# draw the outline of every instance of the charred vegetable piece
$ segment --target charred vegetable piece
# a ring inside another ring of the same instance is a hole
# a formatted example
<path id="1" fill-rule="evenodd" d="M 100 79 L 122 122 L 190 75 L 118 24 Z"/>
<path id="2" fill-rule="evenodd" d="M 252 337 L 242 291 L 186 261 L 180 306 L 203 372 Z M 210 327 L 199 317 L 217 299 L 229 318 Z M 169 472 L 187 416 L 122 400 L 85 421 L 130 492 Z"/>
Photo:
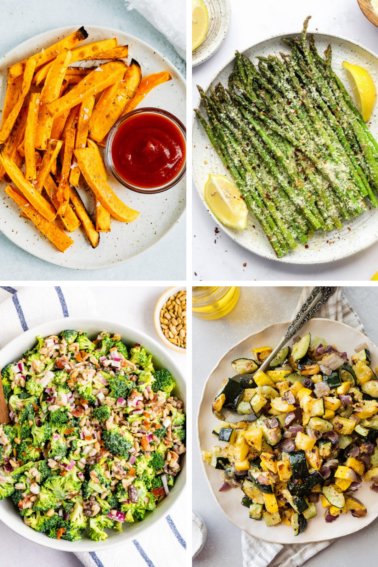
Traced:
<path id="1" fill-rule="evenodd" d="M 323 486 L 322 493 L 330 505 L 340 509 L 344 508 L 345 504 L 345 499 L 344 494 L 333 485 Z"/>
<path id="2" fill-rule="evenodd" d="M 241 504 L 244 506 L 249 508 L 253 503 L 251 499 L 249 497 L 245 496 L 242 499 Z"/>
<path id="3" fill-rule="evenodd" d="M 309 473 L 306 459 L 306 455 L 304 451 L 300 450 L 301 451 L 297 451 L 289 453 L 290 464 L 292 470 L 293 478 L 298 479 L 303 479 L 309 476 Z"/>
<path id="4" fill-rule="evenodd" d="M 284 362 L 288 357 L 290 354 L 290 347 L 286 346 L 288 347 L 283 347 L 272 360 L 270 363 L 270 368 L 275 368 L 279 366 L 282 366 Z"/>
<path id="5" fill-rule="evenodd" d="M 220 441 L 224 441 L 233 444 L 235 440 L 236 436 L 236 430 L 230 427 L 226 428 L 221 428 L 219 431 L 219 435 L 218 437 Z"/>
<path id="6" fill-rule="evenodd" d="M 293 514 L 291 520 L 291 526 L 294 532 L 294 535 L 297 536 L 304 532 L 306 530 L 307 526 L 307 521 L 303 514 L 300 514 L 296 513 L 298 514 Z"/>
<path id="7" fill-rule="evenodd" d="M 367 365 L 370 365 L 371 361 L 371 355 L 369 350 L 367 349 L 362 349 L 362 350 L 357 353 L 356 353 L 351 356 L 351 360 L 353 364 L 357 364 L 359 362 L 363 362 Z"/>
<path id="8" fill-rule="evenodd" d="M 311 336 L 309 332 L 308 334 L 304 336 L 301 340 L 294 344 L 292 348 L 292 357 L 294 362 L 300 360 L 305 357 L 309 348 L 311 340 Z"/>
<path id="9" fill-rule="evenodd" d="M 228 458 L 220 457 L 216 457 L 216 462 L 215 467 L 216 469 L 225 470 L 230 466 L 230 462 Z"/>
<path id="10" fill-rule="evenodd" d="M 342 383 L 341 379 L 339 375 L 339 371 L 337 370 L 335 371 L 334 371 L 329 375 L 324 374 L 323 377 L 323 381 L 328 384 L 328 385 L 331 389 L 339 387 Z"/>
<path id="11" fill-rule="evenodd" d="M 249 511 L 249 517 L 252 519 L 259 521 L 262 519 L 263 509 L 263 505 L 254 503 L 250 506 Z"/>
<path id="12" fill-rule="evenodd" d="M 231 364 L 233 369 L 238 373 L 243 375 L 257 371 L 258 367 L 257 363 L 254 360 L 245 358 L 241 358 L 234 360 Z"/>
<path id="13" fill-rule="evenodd" d="M 308 509 L 308 505 L 306 501 L 303 497 L 296 497 L 292 499 L 295 507 L 299 513 L 303 513 L 304 511 Z"/>
<path id="14" fill-rule="evenodd" d="M 225 381 L 225 382 L 220 389 L 216 396 L 216 399 L 223 394 L 225 396 L 225 400 L 224 405 L 234 404 L 236 398 L 242 393 L 242 388 L 239 382 L 230 378 Z"/>
<path id="15" fill-rule="evenodd" d="M 338 369 L 340 380 L 343 382 L 351 382 L 354 386 L 356 382 L 356 376 L 353 369 L 349 364 L 345 363 Z"/>
<path id="16" fill-rule="evenodd" d="M 253 378 L 253 375 L 251 374 L 245 374 L 240 377 L 240 386 L 244 389 L 252 388 L 256 387 L 256 384 Z"/>

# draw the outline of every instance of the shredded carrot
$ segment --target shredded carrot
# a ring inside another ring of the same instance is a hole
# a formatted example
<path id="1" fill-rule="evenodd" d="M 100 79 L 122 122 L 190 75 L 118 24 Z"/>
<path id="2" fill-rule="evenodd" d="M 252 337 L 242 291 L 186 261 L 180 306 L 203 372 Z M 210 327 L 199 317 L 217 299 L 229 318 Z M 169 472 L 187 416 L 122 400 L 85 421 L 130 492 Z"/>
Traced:
<path id="1" fill-rule="evenodd" d="M 87 441 L 93 440 L 93 437 L 91 436 L 85 436 L 85 440 L 89 440 Z"/>
<path id="2" fill-rule="evenodd" d="M 66 531 L 65 528 L 60 528 L 57 532 L 57 539 L 59 540 L 62 536 L 65 531 Z"/>
<path id="3" fill-rule="evenodd" d="M 142 447 L 146 452 L 147 448 L 148 450 L 149 444 L 147 436 L 143 436 L 145 437 L 142 437 L 141 442 Z"/>
<path id="4" fill-rule="evenodd" d="M 155 429 L 159 429 L 162 428 L 162 425 L 158 423 L 155 424 Z"/>
<path id="5" fill-rule="evenodd" d="M 69 434 L 73 433 L 74 429 L 75 428 L 69 428 L 67 429 L 66 429 L 64 433 L 65 435 L 69 435 Z"/>
<path id="6" fill-rule="evenodd" d="M 136 476 L 136 470 L 135 468 L 131 468 L 128 472 L 129 475 L 132 476 Z"/>

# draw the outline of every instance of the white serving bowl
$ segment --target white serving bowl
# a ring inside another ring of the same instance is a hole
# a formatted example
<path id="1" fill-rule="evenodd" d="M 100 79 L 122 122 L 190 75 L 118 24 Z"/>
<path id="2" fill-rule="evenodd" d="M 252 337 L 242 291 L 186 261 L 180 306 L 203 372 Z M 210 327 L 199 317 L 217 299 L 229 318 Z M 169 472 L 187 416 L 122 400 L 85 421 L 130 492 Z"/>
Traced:
<path id="1" fill-rule="evenodd" d="M 186 384 L 182 372 L 171 358 L 157 342 L 142 332 L 122 324 L 102 319 L 86 317 L 79 318 L 67 317 L 40 325 L 24 333 L 7 344 L 0 352 L 0 369 L 9 363 L 17 360 L 35 344 L 35 338 L 38 334 L 44 337 L 58 334 L 65 329 L 75 329 L 87 332 L 90 337 L 94 338 L 102 331 L 120 334 L 127 344 L 140 344 L 145 347 L 147 351 L 153 355 L 153 360 L 156 366 L 167 368 L 175 378 L 177 385 L 175 392 L 185 403 Z M 183 468 L 178 477 L 175 485 L 170 492 L 169 496 L 151 513 L 146 516 L 145 520 L 131 524 L 125 523 L 122 532 L 108 530 L 109 538 L 105 541 L 95 542 L 86 537 L 82 541 L 71 542 L 63 540 L 50 539 L 45 534 L 36 532 L 26 525 L 10 498 L 0 501 L 0 520 L 18 534 L 35 543 L 58 550 L 73 552 L 96 552 L 119 545 L 149 529 L 167 514 L 184 489 L 186 476 L 185 459 L 183 459 Z"/>
<path id="2" fill-rule="evenodd" d="M 170 297 L 181 291 L 186 291 L 186 286 L 173 286 L 165 290 L 158 300 L 155 307 L 153 316 L 155 329 L 161 341 L 167 346 L 173 350 L 177 352 L 185 354 L 187 350 L 174 344 L 167 340 L 162 330 L 160 322 L 160 313 L 163 306 Z"/>

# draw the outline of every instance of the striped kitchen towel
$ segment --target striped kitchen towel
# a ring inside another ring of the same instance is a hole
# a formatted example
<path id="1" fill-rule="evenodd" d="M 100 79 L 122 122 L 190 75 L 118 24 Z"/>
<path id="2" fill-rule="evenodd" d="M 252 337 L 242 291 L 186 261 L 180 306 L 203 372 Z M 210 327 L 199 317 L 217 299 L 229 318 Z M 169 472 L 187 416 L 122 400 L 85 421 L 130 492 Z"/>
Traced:
<path id="1" fill-rule="evenodd" d="M 92 316 L 97 314 L 97 309 L 94 297 L 91 291 L 86 287 L 37 286 L 21 287 L 0 286 L 0 348 L 21 333 L 46 322 L 51 321 L 65 317 Z"/>
<path id="2" fill-rule="evenodd" d="M 332 540 L 308 544 L 301 544 L 285 545 L 268 543 L 258 539 L 242 531 L 242 541 L 243 567 L 287 567 L 298 567 L 322 550 L 329 546 L 334 541 Z M 357 314 L 348 301 L 343 293 L 342 288 L 338 287 L 334 295 L 324 304 L 316 315 L 316 317 L 326 318 L 345 323 L 365 334 L 365 330 L 361 321 Z M 301 296 L 293 316 L 297 313 L 312 291 L 313 287 L 304 287 L 302 291 Z"/>

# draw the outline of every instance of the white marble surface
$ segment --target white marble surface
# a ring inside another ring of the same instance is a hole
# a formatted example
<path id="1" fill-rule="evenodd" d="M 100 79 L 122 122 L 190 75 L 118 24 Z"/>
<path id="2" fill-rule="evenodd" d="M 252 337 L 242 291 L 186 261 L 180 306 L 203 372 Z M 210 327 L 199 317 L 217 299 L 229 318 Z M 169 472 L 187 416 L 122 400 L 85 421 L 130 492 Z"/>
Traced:
<path id="1" fill-rule="evenodd" d="M 262 40 L 277 34 L 299 31 L 306 16 L 312 14 L 310 29 L 341 36 L 357 41 L 371 50 L 378 52 L 378 29 L 367 20 L 359 9 L 357 0 L 231 0 L 232 16 L 228 36 L 217 53 L 209 60 L 193 70 L 193 107 L 198 106 L 197 84 L 206 86 L 214 76 L 232 56 L 237 48 L 241 51 Z M 238 281 L 327 280 L 340 281 L 351 280 L 368 281 L 378 270 L 378 263 L 376 259 L 378 251 L 378 242 L 367 250 L 349 258 L 334 263 L 315 266 L 295 266 L 264 259 L 238 246 L 224 232 L 214 233 L 216 225 L 203 205 L 193 183 L 193 270 L 192 277 L 194 281 L 210 280 L 215 281 Z M 213 258 L 211 264 L 207 261 L 209 257 Z"/>
<path id="2" fill-rule="evenodd" d="M 153 310 L 158 299 L 166 288 L 159 286 L 154 287 L 148 286 L 131 287 L 117 286 L 107 287 L 99 286 L 89 288 L 97 301 L 98 316 L 133 326 L 148 334 L 154 339 L 159 341 L 153 322 Z M 74 554 L 57 551 L 43 547 L 26 540 L 11 530 L 0 521 L 0 567 L 49 567 L 53 566 L 60 567 L 78 567 L 83 565 Z M 185 373 L 187 355 L 175 352 L 161 343 Z M 181 513 L 189 513 L 186 503 L 185 494 L 178 501 L 174 507 L 179 507 Z"/>
<path id="3" fill-rule="evenodd" d="M 23 41 L 48 30 L 74 24 L 80 26 L 85 24 L 100 25 L 111 28 L 116 28 L 134 35 L 152 45 L 164 55 L 185 75 L 185 64 L 176 51 L 163 35 L 150 25 L 136 10 L 127 11 L 124 0 L 16 0 L 0 0 L 0 57 Z M 91 271 L 73 270 L 53 265 L 31 255 L 19 248 L 0 233 L 1 279 L 6 280 L 29 281 L 58 280 L 71 281 L 84 280 L 99 281 L 184 280 L 186 272 L 186 225 L 185 214 L 170 233 L 149 250 L 126 263 L 112 268 Z"/>
<path id="4" fill-rule="evenodd" d="M 224 318 L 216 321 L 204 321 L 193 318 L 193 411 L 193 511 L 201 515 L 206 523 L 208 531 L 207 540 L 203 550 L 193 562 L 193 567 L 227 566 L 242 567 L 241 531 L 223 515 L 212 496 L 203 472 L 198 445 L 196 427 L 198 408 L 205 380 L 212 369 L 225 351 L 245 337 L 275 322 L 289 320 L 298 301 L 302 287 L 242 287 L 239 301 L 234 311 Z M 318 567 L 320 560 L 323 567 L 353 567 L 363 562 L 374 561 L 374 551 L 378 528 L 378 521 L 374 521 L 370 526 L 354 535 L 339 539 L 330 547 L 306 563 L 306 567 Z M 371 287 L 344 288 L 349 300 L 359 315 L 371 340 L 377 344 L 378 340 L 378 330 L 376 324 L 378 313 L 378 289 Z"/>

